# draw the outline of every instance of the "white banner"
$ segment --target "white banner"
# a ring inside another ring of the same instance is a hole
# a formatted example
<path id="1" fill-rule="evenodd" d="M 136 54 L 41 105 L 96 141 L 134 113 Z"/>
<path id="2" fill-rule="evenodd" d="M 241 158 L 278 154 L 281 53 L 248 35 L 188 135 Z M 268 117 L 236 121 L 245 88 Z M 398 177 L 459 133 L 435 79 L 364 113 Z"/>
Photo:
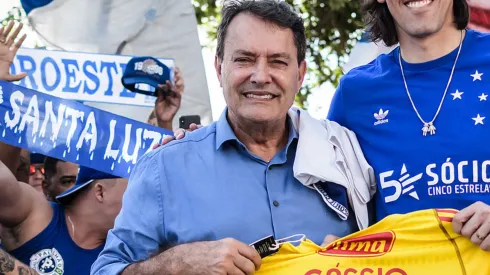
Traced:
<path id="1" fill-rule="evenodd" d="M 121 78 L 124 72 L 127 63 L 133 56 L 126 56 L 60 51 L 20 48 L 11 68 L 12 73 L 26 72 L 28 76 L 16 84 L 61 98 L 79 101 L 130 105 L 137 106 L 154 107 L 155 97 L 134 93 L 124 88 L 121 82 Z M 158 59 L 171 69 L 171 76 L 173 77 L 174 59 Z"/>
<path id="2" fill-rule="evenodd" d="M 30 26 L 39 36 L 48 49 L 63 50 L 73 52 L 83 52 L 109 54 L 120 54 L 130 56 L 148 56 L 168 58 L 173 58 L 176 66 L 180 69 L 185 85 L 181 106 L 173 121 L 173 128 L 179 127 L 178 117 L 185 115 L 200 115 L 202 124 L 207 125 L 213 121 L 209 93 L 194 7 L 191 0 L 46 0 L 40 1 L 20 0 L 28 15 Z M 133 106 L 103 103 L 99 102 L 86 102 L 87 105 L 130 118 L 142 122 L 146 122 L 153 106 Z M 211 77 L 216 78 L 212 65 Z M 218 90 L 218 96 L 222 97 Z"/>

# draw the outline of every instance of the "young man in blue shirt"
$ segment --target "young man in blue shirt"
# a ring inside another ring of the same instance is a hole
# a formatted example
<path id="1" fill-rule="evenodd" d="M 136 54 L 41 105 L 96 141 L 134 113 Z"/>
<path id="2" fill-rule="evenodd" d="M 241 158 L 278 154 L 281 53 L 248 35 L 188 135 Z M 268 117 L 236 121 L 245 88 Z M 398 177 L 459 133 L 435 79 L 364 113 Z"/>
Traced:
<path id="1" fill-rule="evenodd" d="M 2 231 L 2 244 L 12 256 L 25 263 L 41 274 L 88 274 L 91 266 L 104 246 L 108 230 L 113 227 L 113 222 L 120 209 L 122 197 L 127 185 L 127 179 L 122 179 L 87 168 L 82 167 L 74 187 L 56 198 L 62 203 L 48 202 L 41 193 L 35 191 L 31 186 L 17 181 L 9 169 L 0 160 L 0 217 L 0 222 L 4 227 Z"/>
<path id="2" fill-rule="evenodd" d="M 490 149 L 487 142 L 490 135 L 490 99 L 486 97 L 490 94 L 490 35 L 465 29 L 468 23 L 469 11 L 466 0 L 373 0 L 365 2 L 363 7 L 369 23 L 368 28 L 373 41 L 382 41 L 388 46 L 401 45 L 390 53 L 379 57 L 370 63 L 352 70 L 342 78 L 333 100 L 328 118 L 341 124 L 356 133 L 366 158 L 373 167 L 377 176 L 378 190 L 376 197 L 377 220 L 381 219 L 388 215 L 430 208 L 453 208 L 462 210 L 453 220 L 454 229 L 485 249 L 490 250 Z"/>

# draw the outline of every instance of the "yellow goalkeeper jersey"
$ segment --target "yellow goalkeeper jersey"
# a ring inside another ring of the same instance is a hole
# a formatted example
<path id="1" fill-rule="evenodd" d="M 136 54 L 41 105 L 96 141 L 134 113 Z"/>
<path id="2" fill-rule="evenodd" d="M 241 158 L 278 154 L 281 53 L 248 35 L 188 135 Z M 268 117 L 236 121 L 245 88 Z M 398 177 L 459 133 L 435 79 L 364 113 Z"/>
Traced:
<path id="1" fill-rule="evenodd" d="M 320 247 L 309 240 L 304 241 L 298 246 L 288 243 L 282 245 L 277 253 L 263 259 L 262 268 L 255 274 L 262 275 L 290 274 L 299 275 L 445 275 L 490 275 L 490 252 L 485 252 L 464 237 L 455 233 L 452 228 L 452 218 L 457 211 L 449 209 L 419 211 L 403 215 L 390 215 L 378 223 L 366 229 L 338 240 L 324 248 Z"/>

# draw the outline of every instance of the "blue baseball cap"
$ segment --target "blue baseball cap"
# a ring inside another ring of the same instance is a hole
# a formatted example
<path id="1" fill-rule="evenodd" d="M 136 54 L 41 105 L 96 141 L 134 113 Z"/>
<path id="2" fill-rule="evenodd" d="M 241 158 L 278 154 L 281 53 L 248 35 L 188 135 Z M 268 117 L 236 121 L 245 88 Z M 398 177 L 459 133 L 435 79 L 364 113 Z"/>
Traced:
<path id="1" fill-rule="evenodd" d="M 44 164 L 45 156 L 43 155 L 38 153 L 30 152 L 30 163 L 33 164 Z"/>
<path id="2" fill-rule="evenodd" d="M 149 56 L 142 57 L 134 57 L 128 62 L 121 80 L 124 87 L 129 90 L 138 93 L 154 96 L 158 85 L 165 84 L 167 80 L 171 81 L 171 73 L 169 68 L 157 59 Z M 141 89 L 144 85 L 151 86 L 147 89 Z"/>
<path id="3" fill-rule="evenodd" d="M 56 200 L 61 203 L 66 202 L 68 197 L 70 197 L 75 194 L 80 190 L 97 180 L 105 179 L 122 178 L 120 177 L 109 174 L 83 166 L 80 166 L 76 181 L 74 186 L 56 197 Z"/>

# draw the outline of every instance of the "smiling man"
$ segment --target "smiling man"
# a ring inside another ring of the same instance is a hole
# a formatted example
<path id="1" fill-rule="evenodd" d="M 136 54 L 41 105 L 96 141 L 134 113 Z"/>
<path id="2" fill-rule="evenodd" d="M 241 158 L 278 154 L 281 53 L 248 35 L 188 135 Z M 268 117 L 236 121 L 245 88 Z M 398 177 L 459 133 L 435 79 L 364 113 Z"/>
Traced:
<path id="1" fill-rule="evenodd" d="M 490 135 L 490 76 L 490 35 L 466 29 L 469 19 L 469 10 L 467 0 L 371 0 L 364 3 L 365 10 L 372 41 L 382 41 L 388 46 L 399 44 L 391 53 L 380 56 L 370 63 L 352 70 L 342 78 L 331 106 L 329 118 L 355 132 L 365 155 L 377 174 L 378 190 L 376 198 L 376 207 L 378 221 L 390 214 L 405 213 L 428 208 L 454 208 L 462 211 L 455 216 L 452 223 L 457 233 L 461 233 L 486 250 L 490 250 L 490 149 L 487 142 Z"/>
<path id="2" fill-rule="evenodd" d="M 306 70 L 305 53 L 306 46 L 305 31 L 301 17 L 295 13 L 289 5 L 282 1 L 265 0 L 261 1 L 226 1 L 222 13 L 222 21 L 218 29 L 218 42 L 215 67 L 228 107 L 217 122 L 188 134 L 183 139 L 169 143 L 147 154 L 140 159 L 132 173 L 128 189 L 124 197 L 122 210 L 109 234 L 106 246 L 91 269 L 93 274 L 252 274 L 261 264 L 260 256 L 249 244 L 272 235 L 278 239 L 302 233 L 319 245 L 327 234 L 344 236 L 358 229 L 354 219 L 343 221 L 323 201 L 314 189 L 306 188 L 294 178 L 293 167 L 298 137 L 287 115 L 302 84 Z"/>

